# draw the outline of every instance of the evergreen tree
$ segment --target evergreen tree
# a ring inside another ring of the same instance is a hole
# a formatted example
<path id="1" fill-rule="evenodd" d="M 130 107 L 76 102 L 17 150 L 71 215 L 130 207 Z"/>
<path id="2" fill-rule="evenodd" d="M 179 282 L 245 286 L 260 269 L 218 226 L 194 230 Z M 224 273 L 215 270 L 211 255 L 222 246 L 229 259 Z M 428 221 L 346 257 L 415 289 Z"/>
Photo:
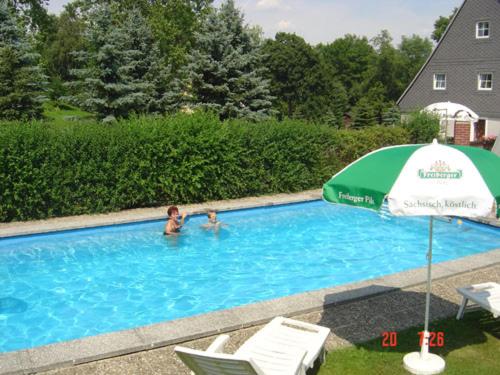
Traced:
<path id="1" fill-rule="evenodd" d="M 125 102 L 130 102 L 132 112 L 164 112 L 164 99 L 165 91 L 171 79 L 169 69 L 165 65 L 161 57 L 158 43 L 155 42 L 154 36 L 145 19 L 138 9 L 133 9 L 118 32 L 124 36 L 124 50 L 123 55 L 124 65 L 122 69 L 123 78 L 132 86 L 131 91 L 128 97 L 124 98 Z"/>
<path id="2" fill-rule="evenodd" d="M 239 117 L 257 120 L 264 118 L 272 114 L 271 105 L 272 98 L 269 93 L 269 82 L 263 78 L 264 70 L 261 64 L 262 56 L 260 46 L 260 40 L 253 31 L 244 25 L 243 15 L 236 9 L 233 0 L 228 0 L 210 14 L 202 23 L 200 32 L 195 34 L 195 46 L 187 58 L 189 62 L 180 73 L 186 78 L 178 83 L 175 96 L 169 94 L 170 100 L 175 99 L 174 106 L 209 109 L 217 112 L 222 119 Z"/>
<path id="3" fill-rule="evenodd" d="M 77 93 L 68 99 L 87 110 L 97 113 L 100 118 L 106 121 L 128 116 L 132 113 L 144 113 L 150 111 L 157 111 L 161 109 L 162 91 L 164 73 L 162 64 L 160 60 L 158 47 L 154 41 L 152 33 L 139 10 L 132 9 L 121 26 L 115 26 L 110 7 L 105 5 L 97 8 L 85 33 L 85 40 L 88 47 L 85 51 L 78 52 L 77 59 L 83 67 L 72 70 L 77 79 L 69 85 Z"/>
<path id="4" fill-rule="evenodd" d="M 348 111 L 348 95 L 343 85 L 339 82 L 335 82 L 332 87 L 331 95 L 332 97 L 331 104 L 329 110 L 335 117 L 335 126 L 339 128 L 343 127 L 344 114 Z"/>
<path id="5" fill-rule="evenodd" d="M 376 120 L 376 115 L 374 110 L 368 99 L 363 96 L 357 103 L 353 110 L 353 122 L 352 126 L 355 128 L 362 128 L 375 125 L 377 121 Z"/>
<path id="6" fill-rule="evenodd" d="M 398 106 L 393 103 L 393 105 L 392 105 L 386 109 L 383 113 L 382 119 L 382 123 L 387 126 L 393 126 L 398 124 L 401 123 L 401 114 Z"/>
<path id="7" fill-rule="evenodd" d="M 0 0 L 0 118 L 12 120 L 17 119 L 29 119 L 42 117 L 42 104 L 45 99 L 44 94 L 46 79 L 38 63 L 39 55 L 34 52 L 32 47 L 28 41 L 25 32 L 18 25 L 5 0 Z"/>
<path id="8" fill-rule="evenodd" d="M 381 82 L 375 81 L 367 90 L 365 87 L 365 94 L 363 97 L 370 105 L 374 112 L 375 118 L 377 123 L 381 123 L 383 118 L 383 114 L 386 109 L 393 104 L 387 100 L 386 88 Z M 369 84 L 365 81 L 365 85 Z"/>

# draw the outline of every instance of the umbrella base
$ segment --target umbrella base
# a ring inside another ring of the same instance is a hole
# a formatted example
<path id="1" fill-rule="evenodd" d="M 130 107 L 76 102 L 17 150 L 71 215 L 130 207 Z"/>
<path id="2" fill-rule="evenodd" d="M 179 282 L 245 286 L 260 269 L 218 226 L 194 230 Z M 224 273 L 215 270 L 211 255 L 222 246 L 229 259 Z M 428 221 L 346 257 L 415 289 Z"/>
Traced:
<path id="1" fill-rule="evenodd" d="M 427 353 L 424 359 L 420 352 L 413 352 L 406 355 L 403 360 L 405 369 L 411 373 L 418 375 L 428 375 L 437 374 L 443 372 L 445 368 L 445 362 L 442 358 L 435 354 Z"/>

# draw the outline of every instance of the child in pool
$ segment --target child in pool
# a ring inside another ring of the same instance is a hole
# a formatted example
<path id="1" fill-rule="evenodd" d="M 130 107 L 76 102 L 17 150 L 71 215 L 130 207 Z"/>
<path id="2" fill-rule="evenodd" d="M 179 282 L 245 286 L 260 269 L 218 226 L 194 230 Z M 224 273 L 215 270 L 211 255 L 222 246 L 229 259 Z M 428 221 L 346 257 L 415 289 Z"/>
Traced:
<path id="1" fill-rule="evenodd" d="M 217 230 L 222 226 L 227 226 L 221 222 L 217 220 L 217 214 L 215 210 L 209 210 L 207 214 L 208 222 L 205 224 L 201 225 L 202 228 L 207 229 L 212 229 Z"/>
<path id="2" fill-rule="evenodd" d="M 165 226 L 164 235 L 175 235 L 180 233 L 180 230 L 184 224 L 187 213 L 183 211 L 179 222 L 179 209 L 175 206 L 169 207 L 167 212 L 168 214 L 168 219 Z"/>

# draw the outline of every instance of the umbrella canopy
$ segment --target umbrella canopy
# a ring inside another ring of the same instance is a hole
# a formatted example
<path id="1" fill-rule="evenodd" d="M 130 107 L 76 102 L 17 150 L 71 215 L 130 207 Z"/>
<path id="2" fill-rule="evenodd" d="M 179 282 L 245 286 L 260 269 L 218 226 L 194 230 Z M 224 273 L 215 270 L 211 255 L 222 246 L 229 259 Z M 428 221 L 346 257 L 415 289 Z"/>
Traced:
<path id="1" fill-rule="evenodd" d="M 424 108 L 424 111 L 427 111 L 437 113 L 441 118 L 446 119 L 451 119 L 472 120 L 476 121 L 480 118 L 476 113 L 469 108 L 461 104 L 451 102 L 442 102 L 434 103 Z"/>
<path id="2" fill-rule="evenodd" d="M 428 332 L 431 280 L 433 215 L 450 215 L 470 217 L 500 217 L 500 157 L 488 151 L 464 146 L 440 146 L 435 139 L 431 145 L 407 145 L 388 147 L 370 153 L 359 159 L 335 175 L 323 186 L 323 198 L 329 202 L 349 205 L 378 210 L 386 197 L 389 203 L 389 209 L 394 215 L 409 216 L 426 215 L 430 216 L 426 299 L 424 337 L 421 352 L 408 353 L 404 358 L 405 369 L 415 374 L 436 374 L 444 371 L 445 363 L 439 356 L 429 353 L 429 336 Z"/>
<path id="3" fill-rule="evenodd" d="M 481 216 L 486 217 L 500 216 L 500 157 L 488 151 L 466 146 L 443 146 L 434 141 L 431 145 L 407 145 L 387 147 L 370 153 L 359 159 L 335 175 L 323 186 L 323 196 L 326 201 L 378 210 L 387 196 L 390 210 L 394 215 L 414 216 L 419 215 L 449 215 L 473 217 Z"/>

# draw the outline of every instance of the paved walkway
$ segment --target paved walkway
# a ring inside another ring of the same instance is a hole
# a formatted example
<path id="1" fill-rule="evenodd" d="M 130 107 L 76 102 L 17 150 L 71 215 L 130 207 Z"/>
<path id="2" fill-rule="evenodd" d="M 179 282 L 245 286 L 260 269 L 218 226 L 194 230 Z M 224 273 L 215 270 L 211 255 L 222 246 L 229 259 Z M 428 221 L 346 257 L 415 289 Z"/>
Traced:
<path id="1" fill-rule="evenodd" d="M 424 319 L 425 291 L 425 283 L 415 286 L 368 298 L 332 306 L 324 310 L 296 316 L 294 318 L 330 327 L 332 331 L 327 343 L 327 349 L 331 350 L 378 337 L 385 331 L 401 330 L 413 326 L 422 324 Z M 45 375 L 82 375 L 86 374 L 127 375 L 157 374 L 174 375 L 190 374 L 173 352 L 173 345 L 161 348 L 61 369 L 44 372 Z M 432 288 L 431 311 L 431 319 L 454 316 L 458 309 L 459 297 L 454 288 L 464 285 L 488 281 L 500 281 L 500 263 L 492 266 L 435 281 Z M 227 351 L 232 352 L 237 348 L 261 326 L 231 332 Z M 183 345 L 194 348 L 206 349 L 214 337 L 185 342 Z"/>
<path id="2" fill-rule="evenodd" d="M 149 220 L 165 219 L 167 216 L 167 206 L 162 207 L 133 209 L 104 214 L 88 215 L 81 215 L 33 221 L 4 223 L 0 223 L 0 238 L 21 235 L 92 227 L 144 221 Z M 214 201 L 197 204 L 183 205 L 178 206 L 181 211 L 186 211 L 191 214 L 205 213 L 210 209 L 215 209 L 219 211 L 233 210 L 300 202 L 321 199 L 322 193 L 322 189 L 317 189 L 298 193 L 284 194 L 265 195 L 257 197 L 251 197 L 219 201 Z"/>

